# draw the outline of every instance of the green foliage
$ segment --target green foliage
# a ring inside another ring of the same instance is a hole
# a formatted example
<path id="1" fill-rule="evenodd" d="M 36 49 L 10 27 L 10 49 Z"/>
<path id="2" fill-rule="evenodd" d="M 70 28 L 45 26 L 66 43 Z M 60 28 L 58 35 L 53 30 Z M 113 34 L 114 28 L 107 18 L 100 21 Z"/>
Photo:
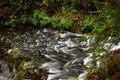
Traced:
<path id="1" fill-rule="evenodd" d="M 23 15 L 20 15 L 19 19 L 17 16 L 11 16 L 9 20 L 4 23 L 5 26 L 12 28 L 16 27 L 16 25 L 21 23 L 22 24 L 26 24 L 27 22 L 28 20 L 29 22 L 28 18 Z"/>
<path id="2" fill-rule="evenodd" d="M 66 20 L 68 19 L 62 16 L 56 16 L 50 17 L 44 12 L 46 11 L 40 10 L 35 10 L 33 16 L 33 18 L 31 18 L 31 22 L 35 25 L 40 25 L 42 27 L 52 27 L 54 29 L 59 29 L 61 31 L 68 30 L 72 24 L 72 21 L 70 20 Z"/>
<path id="3" fill-rule="evenodd" d="M 46 16 L 43 18 L 44 19 L 40 21 L 40 25 L 43 26 L 50 26 L 51 24 L 51 18 L 50 18 Z"/>
<path id="4" fill-rule="evenodd" d="M 91 35 L 92 35 L 92 41 L 91 50 L 90 50 L 93 55 L 93 64 L 96 65 L 96 62 L 99 60 L 101 60 L 101 64 L 104 64 L 101 67 L 102 70 L 105 70 L 104 73 L 101 74 L 103 74 L 105 79 L 108 78 L 109 78 L 117 72 L 115 71 L 119 71 L 119 65 L 113 64 L 115 63 L 110 62 L 111 59 L 110 59 L 105 62 L 102 60 L 104 60 L 109 56 L 111 56 L 109 55 L 111 54 L 107 55 L 107 57 L 101 57 L 100 54 L 100 53 L 104 52 L 107 53 L 110 51 L 105 50 L 103 47 L 104 44 L 109 41 L 110 42 L 114 43 L 115 44 L 119 43 L 120 41 L 120 22 L 119 24 L 120 20 L 120 14 L 119 16 L 120 10 L 120 5 L 118 4 L 114 4 L 110 3 L 106 5 L 105 5 L 101 11 L 101 12 L 97 14 L 93 21 L 89 22 L 90 21 L 86 22 L 88 21 L 85 22 L 88 23 L 90 25 L 92 24 L 93 27 Z M 100 57 L 99 59 L 94 59 L 95 58 L 97 57 Z M 107 65 L 109 62 L 109 64 L 106 68 L 106 63 Z M 100 76 L 102 75 L 98 75 L 98 77 L 102 77 Z M 92 67 L 91 69 L 93 70 L 94 68 Z M 103 78 L 99 78 L 101 79 Z"/>
<path id="5" fill-rule="evenodd" d="M 20 6 L 22 0 L 8 0 L 8 2 L 16 7 Z"/>
<path id="6" fill-rule="evenodd" d="M 55 29 L 60 29 L 60 31 L 68 30 L 72 24 L 72 21 L 68 20 L 65 18 L 61 16 L 60 17 L 58 16 L 53 16 L 52 19 L 52 28 Z"/>
<path id="7" fill-rule="evenodd" d="M 42 27 L 47 26 L 51 24 L 51 18 L 44 12 L 46 11 L 40 10 L 35 10 L 33 16 L 33 18 L 31 20 L 34 25 L 40 25 Z"/>
<path id="8" fill-rule="evenodd" d="M 35 25 L 35 26 L 46 27 L 52 27 L 54 29 L 60 29 L 62 31 L 67 30 L 71 27 L 72 23 L 72 20 L 71 22 L 70 17 L 68 21 L 68 17 L 64 16 L 67 14 L 64 15 L 64 11 L 66 13 L 67 11 L 66 10 L 71 10 L 72 8 L 72 11 L 77 12 L 76 8 L 78 8 L 78 4 L 81 3 L 81 0 L 76 1 L 74 0 L 65 1 L 57 0 L 58 1 L 54 0 L 43 0 L 39 1 L 33 0 L 8 0 L 4 3 L 7 4 L 9 4 L 10 8 L 7 9 L 10 9 L 9 15 L 8 16 L 7 14 L 7 19 L 8 20 L 4 21 L 4 25 L 10 27 L 15 27 L 16 25 L 20 25 L 29 23 Z M 67 8 L 62 10 L 64 10 L 63 13 L 62 11 L 63 15 L 59 15 L 59 13 L 62 9 L 63 8 Z M 50 17 L 46 14 L 46 12 L 51 15 L 54 15 Z M 50 11 L 55 11 L 56 14 L 55 15 Z M 10 16 L 12 15 L 12 16 L 9 20 L 9 16 Z M 56 22 L 58 23 L 55 23 Z"/>
<path id="9" fill-rule="evenodd" d="M 27 10 L 31 8 L 31 4 L 34 3 L 34 0 L 25 0 L 27 1 L 21 0 L 8 0 L 9 4 L 10 4 L 15 7 L 20 7 L 21 5 L 23 10 Z"/>
<path id="10" fill-rule="evenodd" d="M 119 33 L 120 29 L 120 22 L 119 24 L 120 19 L 120 15 L 117 15 L 120 13 L 119 6 L 115 4 L 116 5 L 109 5 L 105 6 L 105 8 L 101 11 L 103 12 L 99 14 L 99 15 L 94 22 L 96 25 L 92 25 L 94 26 L 93 33 L 95 37 L 96 35 L 96 39 L 97 43 L 101 43 L 99 42 L 104 41 L 105 43 L 106 39 L 107 41 L 110 36 L 111 38 L 111 42 L 115 43 L 116 44 L 119 42 L 120 38 L 120 31 Z"/>
<path id="11" fill-rule="evenodd" d="M 34 0 L 28 0 L 30 1 L 26 1 L 22 8 L 23 10 L 27 11 L 31 9 L 32 7 L 33 2 L 34 4 Z"/>
<path id="12" fill-rule="evenodd" d="M 25 24 L 26 22 L 27 24 L 28 18 L 23 15 L 21 15 L 19 19 L 18 19 L 20 23 Z"/>
<path id="13" fill-rule="evenodd" d="M 14 16 L 11 16 L 8 22 L 7 20 L 4 24 L 5 26 L 14 28 L 16 25 L 16 20 Z"/>
<path id="14" fill-rule="evenodd" d="M 74 0 L 71 0 L 71 8 L 74 9 L 80 9 L 80 8 L 82 4 L 82 0 L 76 0 L 78 1 Z"/>
<path id="15" fill-rule="evenodd" d="M 74 10 L 77 6 L 76 7 L 77 1 L 73 0 L 71 0 L 71 6 Z"/>
<path id="16" fill-rule="evenodd" d="M 71 22 L 66 20 L 65 18 L 61 18 L 60 21 L 60 28 L 65 29 L 69 29 L 70 25 L 71 27 Z"/>
<path id="17" fill-rule="evenodd" d="M 86 16 L 85 16 L 84 20 L 81 26 L 81 31 L 84 32 L 92 32 L 92 31 L 94 27 L 93 25 L 94 25 L 95 16 L 93 15 L 88 15 Z"/>

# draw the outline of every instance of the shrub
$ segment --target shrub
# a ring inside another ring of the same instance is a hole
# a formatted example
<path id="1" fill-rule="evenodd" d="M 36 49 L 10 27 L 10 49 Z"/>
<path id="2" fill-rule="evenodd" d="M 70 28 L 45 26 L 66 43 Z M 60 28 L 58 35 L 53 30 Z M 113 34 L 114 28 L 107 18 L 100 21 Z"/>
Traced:
<path id="1" fill-rule="evenodd" d="M 52 19 L 52 28 L 55 29 L 60 29 L 60 31 L 68 30 L 72 24 L 72 21 L 67 20 L 65 17 L 59 16 L 61 17 L 57 16 L 53 16 Z"/>
<path id="2" fill-rule="evenodd" d="M 40 10 L 35 10 L 33 14 L 33 17 L 31 19 L 32 24 L 37 25 L 39 25 L 43 27 L 51 24 L 51 18 L 44 12 L 46 11 Z"/>
<path id="3" fill-rule="evenodd" d="M 85 17 L 81 26 L 81 31 L 84 32 L 92 32 L 92 31 L 94 27 L 94 23 L 95 17 L 94 15 L 89 15 L 85 16 Z M 97 23 L 96 22 L 96 24 L 97 24 Z"/>
<path id="4" fill-rule="evenodd" d="M 72 25 L 72 21 L 70 20 L 66 20 L 68 19 L 63 16 L 54 16 L 50 17 L 44 12 L 46 11 L 40 10 L 35 10 L 32 18 L 31 19 L 32 24 L 36 26 L 39 25 L 42 27 L 52 27 L 54 29 L 59 29 L 60 31 L 69 30 L 70 26 Z"/>

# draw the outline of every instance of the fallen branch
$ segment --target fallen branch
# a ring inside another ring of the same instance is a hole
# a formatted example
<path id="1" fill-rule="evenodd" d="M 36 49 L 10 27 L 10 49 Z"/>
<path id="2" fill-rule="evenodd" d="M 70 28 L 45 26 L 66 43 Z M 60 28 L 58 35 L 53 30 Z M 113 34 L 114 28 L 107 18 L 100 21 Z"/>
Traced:
<path id="1" fill-rule="evenodd" d="M 91 12 L 86 12 L 88 13 L 95 14 L 96 13 L 100 13 L 102 11 L 89 11 Z"/>

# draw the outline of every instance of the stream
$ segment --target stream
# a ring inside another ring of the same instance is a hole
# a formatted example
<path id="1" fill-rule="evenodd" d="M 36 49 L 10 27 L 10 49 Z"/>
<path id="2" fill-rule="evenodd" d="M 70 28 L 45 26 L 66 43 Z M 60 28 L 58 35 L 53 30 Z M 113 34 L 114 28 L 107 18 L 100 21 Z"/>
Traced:
<path id="1" fill-rule="evenodd" d="M 88 45 L 89 45 L 87 41 L 83 39 L 84 35 L 80 34 L 77 34 L 66 31 L 67 32 L 62 33 L 56 30 L 53 30 L 47 29 L 46 28 L 42 30 L 37 29 L 21 30 L 17 30 L 11 29 L 4 31 L 6 30 L 1 30 L 0 33 L 0 69 L 0 80 L 14 80 L 15 75 L 12 73 L 17 74 L 16 67 L 16 65 L 12 65 L 12 66 L 8 63 L 14 63 L 14 59 L 10 59 L 11 55 L 14 55 L 16 50 L 19 52 L 21 57 L 26 58 L 26 60 L 28 63 L 24 65 L 30 65 L 29 67 L 34 69 L 33 73 L 34 72 L 36 75 L 40 75 L 42 76 L 37 79 L 40 80 L 67 80 L 71 77 L 78 77 L 85 69 L 85 67 L 83 65 L 84 53 L 89 49 Z M 23 67 L 27 70 L 29 68 L 25 66 Z M 42 77 L 44 74 L 44 78 Z"/>

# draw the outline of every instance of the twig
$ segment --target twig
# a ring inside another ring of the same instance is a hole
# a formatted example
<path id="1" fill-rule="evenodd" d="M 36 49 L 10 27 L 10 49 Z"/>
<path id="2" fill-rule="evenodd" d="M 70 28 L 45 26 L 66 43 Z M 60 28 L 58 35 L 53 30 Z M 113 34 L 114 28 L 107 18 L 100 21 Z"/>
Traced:
<path id="1" fill-rule="evenodd" d="M 102 11 L 89 11 L 91 12 L 86 12 L 89 13 L 100 13 Z"/>
<path id="2" fill-rule="evenodd" d="M 12 15 L 13 15 L 21 9 L 22 7 L 23 0 L 21 0 L 21 5 L 14 11 Z"/>

